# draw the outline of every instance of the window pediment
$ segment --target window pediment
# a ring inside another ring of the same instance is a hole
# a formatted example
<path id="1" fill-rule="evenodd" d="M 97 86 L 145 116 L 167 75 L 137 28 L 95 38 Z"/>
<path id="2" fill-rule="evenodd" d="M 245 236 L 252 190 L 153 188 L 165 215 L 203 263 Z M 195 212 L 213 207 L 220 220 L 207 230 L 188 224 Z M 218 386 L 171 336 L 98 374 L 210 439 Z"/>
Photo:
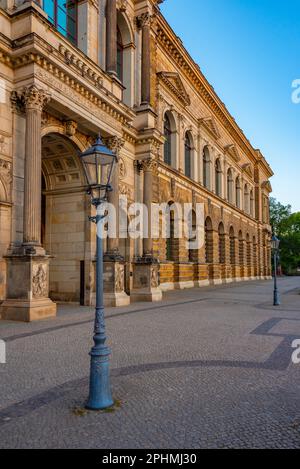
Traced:
<path id="1" fill-rule="evenodd" d="M 253 169 L 250 163 L 246 163 L 242 165 L 242 170 L 251 178 L 253 178 L 254 174 Z"/>
<path id="2" fill-rule="evenodd" d="M 189 106 L 191 103 L 190 97 L 187 92 L 181 79 L 178 73 L 176 72 L 159 72 L 157 75 L 158 77 L 165 85 L 176 97 L 184 106 Z"/>
<path id="3" fill-rule="evenodd" d="M 240 156 L 237 148 L 235 144 L 230 144 L 224 147 L 225 154 L 229 155 L 233 160 L 237 162 L 240 161 L 241 157 Z"/>
<path id="4" fill-rule="evenodd" d="M 263 189 L 270 193 L 273 191 L 271 184 L 269 180 L 267 180 L 263 182 L 261 186 L 262 188 Z"/>
<path id="5" fill-rule="evenodd" d="M 200 128 L 201 126 L 216 140 L 218 140 L 220 138 L 220 134 L 216 123 L 213 117 L 205 117 L 207 118 L 203 118 L 199 119 Z"/>

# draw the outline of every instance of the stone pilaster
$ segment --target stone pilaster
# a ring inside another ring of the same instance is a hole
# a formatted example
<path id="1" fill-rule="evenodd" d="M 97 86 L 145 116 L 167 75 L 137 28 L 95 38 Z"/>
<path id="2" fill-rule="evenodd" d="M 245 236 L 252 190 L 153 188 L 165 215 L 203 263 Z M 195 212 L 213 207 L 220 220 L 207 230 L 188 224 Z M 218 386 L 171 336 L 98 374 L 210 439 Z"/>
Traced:
<path id="1" fill-rule="evenodd" d="M 160 268 L 158 260 L 154 258 L 153 253 L 152 226 L 151 219 L 153 195 L 153 174 L 157 169 L 157 161 L 153 158 L 149 158 L 139 162 L 144 173 L 144 178 L 143 201 L 148 211 L 148 236 L 143 239 L 143 257 L 136 259 L 133 265 L 133 290 L 131 293 L 131 298 L 133 302 L 140 301 L 160 301 L 162 298 L 162 292 L 159 286 L 160 282 L 159 277 L 159 268 Z"/>
<path id="2" fill-rule="evenodd" d="M 142 66 L 141 89 L 141 105 L 150 105 L 150 80 L 151 58 L 151 16 L 148 12 L 140 15 L 137 19 L 137 23 L 138 27 L 142 29 Z"/>
<path id="3" fill-rule="evenodd" d="M 125 306 L 130 304 L 130 298 L 125 291 L 125 272 L 126 264 L 119 251 L 119 171 L 119 162 L 120 152 L 124 145 L 125 141 L 117 136 L 105 138 L 103 140 L 107 147 L 116 153 L 118 161 L 114 170 L 112 178 L 112 190 L 108 196 L 108 202 L 115 207 L 116 219 L 116 237 L 107 237 L 107 250 L 104 256 L 104 300 L 105 306 Z"/>
<path id="4" fill-rule="evenodd" d="M 113 173 L 112 180 L 112 189 L 108 196 L 108 202 L 114 206 L 116 211 L 116 237 L 107 239 L 107 251 L 105 255 L 106 260 L 109 256 L 110 261 L 117 257 L 120 257 L 119 248 L 119 162 L 120 152 L 125 143 L 124 139 L 117 137 L 110 137 L 103 140 L 105 144 L 108 148 L 116 153 L 117 157 L 117 163 Z"/>
<path id="5" fill-rule="evenodd" d="M 151 219 L 151 213 L 153 197 L 153 172 L 157 170 L 157 162 L 154 158 L 149 158 L 149 159 L 141 161 L 142 168 L 144 173 L 144 177 L 143 200 L 144 204 L 147 208 L 148 212 L 148 237 L 143 239 L 143 256 L 146 258 L 153 258 L 153 246 L 151 232 L 152 228 Z"/>
<path id="6" fill-rule="evenodd" d="M 106 71 L 112 75 L 116 77 L 117 75 L 117 11 L 116 0 L 107 0 L 106 13 Z"/>

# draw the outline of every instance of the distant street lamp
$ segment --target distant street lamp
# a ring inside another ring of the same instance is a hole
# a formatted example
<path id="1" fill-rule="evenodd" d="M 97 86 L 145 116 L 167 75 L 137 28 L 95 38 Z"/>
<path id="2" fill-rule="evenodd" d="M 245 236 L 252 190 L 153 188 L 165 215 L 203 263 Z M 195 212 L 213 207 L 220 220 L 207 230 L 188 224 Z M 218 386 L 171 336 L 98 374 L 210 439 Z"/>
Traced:
<path id="1" fill-rule="evenodd" d="M 116 155 L 103 144 L 99 135 L 94 145 L 80 155 L 89 187 L 88 192 L 91 197 L 91 204 L 96 207 L 97 213 L 95 217 L 90 217 L 90 221 L 96 223 L 97 227 L 96 258 L 96 302 L 94 332 L 94 345 L 90 352 L 91 360 L 90 377 L 89 398 L 86 407 L 92 410 L 100 410 L 113 406 L 113 401 L 111 391 L 109 369 L 109 360 L 111 352 L 109 348 L 105 345 L 106 339 L 105 330 L 104 307 L 103 280 L 103 246 L 102 242 L 103 224 L 104 215 L 101 212 L 101 204 L 107 201 L 108 192 L 112 191 L 111 182 L 113 172 L 117 159 Z"/>
<path id="2" fill-rule="evenodd" d="M 279 306 L 280 304 L 280 296 L 278 291 L 277 282 L 277 264 L 279 249 L 280 244 L 280 240 L 274 235 L 272 237 L 271 246 L 273 251 L 274 261 L 274 303 L 273 301 L 274 306 Z"/>

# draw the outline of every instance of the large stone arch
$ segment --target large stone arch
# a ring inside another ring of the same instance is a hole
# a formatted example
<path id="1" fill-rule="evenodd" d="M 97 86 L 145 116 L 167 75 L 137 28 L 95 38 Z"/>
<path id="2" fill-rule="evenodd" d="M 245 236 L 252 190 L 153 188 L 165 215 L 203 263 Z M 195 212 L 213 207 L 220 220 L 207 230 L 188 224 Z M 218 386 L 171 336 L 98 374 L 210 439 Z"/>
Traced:
<path id="1" fill-rule="evenodd" d="M 79 154 L 84 148 L 83 142 L 75 135 L 69 137 L 65 134 L 64 126 L 47 126 L 42 133 L 42 169 L 43 179 L 42 202 L 42 242 L 47 252 L 53 256 L 50 266 L 49 278 L 50 282 L 50 296 L 54 301 L 81 302 L 85 296 L 84 287 L 84 277 L 89 268 L 87 262 L 86 241 L 90 226 L 86 222 L 88 214 L 86 201 L 85 182 L 85 177 Z"/>

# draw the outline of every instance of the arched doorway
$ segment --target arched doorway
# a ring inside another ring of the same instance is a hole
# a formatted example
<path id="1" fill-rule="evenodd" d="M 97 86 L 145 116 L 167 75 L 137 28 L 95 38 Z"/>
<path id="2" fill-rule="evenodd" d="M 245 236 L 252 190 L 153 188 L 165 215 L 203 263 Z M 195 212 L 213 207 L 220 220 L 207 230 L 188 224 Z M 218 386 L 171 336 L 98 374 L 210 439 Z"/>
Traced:
<path id="1" fill-rule="evenodd" d="M 78 155 L 79 150 L 71 140 L 57 133 L 50 133 L 42 137 L 42 242 L 46 252 L 53 256 L 50 263 L 49 282 L 49 297 L 55 301 L 62 302 L 74 302 L 84 304 L 86 263 L 86 231 L 91 229 L 88 222 L 85 207 L 86 196 L 84 187 L 85 181 L 80 161 Z"/>

